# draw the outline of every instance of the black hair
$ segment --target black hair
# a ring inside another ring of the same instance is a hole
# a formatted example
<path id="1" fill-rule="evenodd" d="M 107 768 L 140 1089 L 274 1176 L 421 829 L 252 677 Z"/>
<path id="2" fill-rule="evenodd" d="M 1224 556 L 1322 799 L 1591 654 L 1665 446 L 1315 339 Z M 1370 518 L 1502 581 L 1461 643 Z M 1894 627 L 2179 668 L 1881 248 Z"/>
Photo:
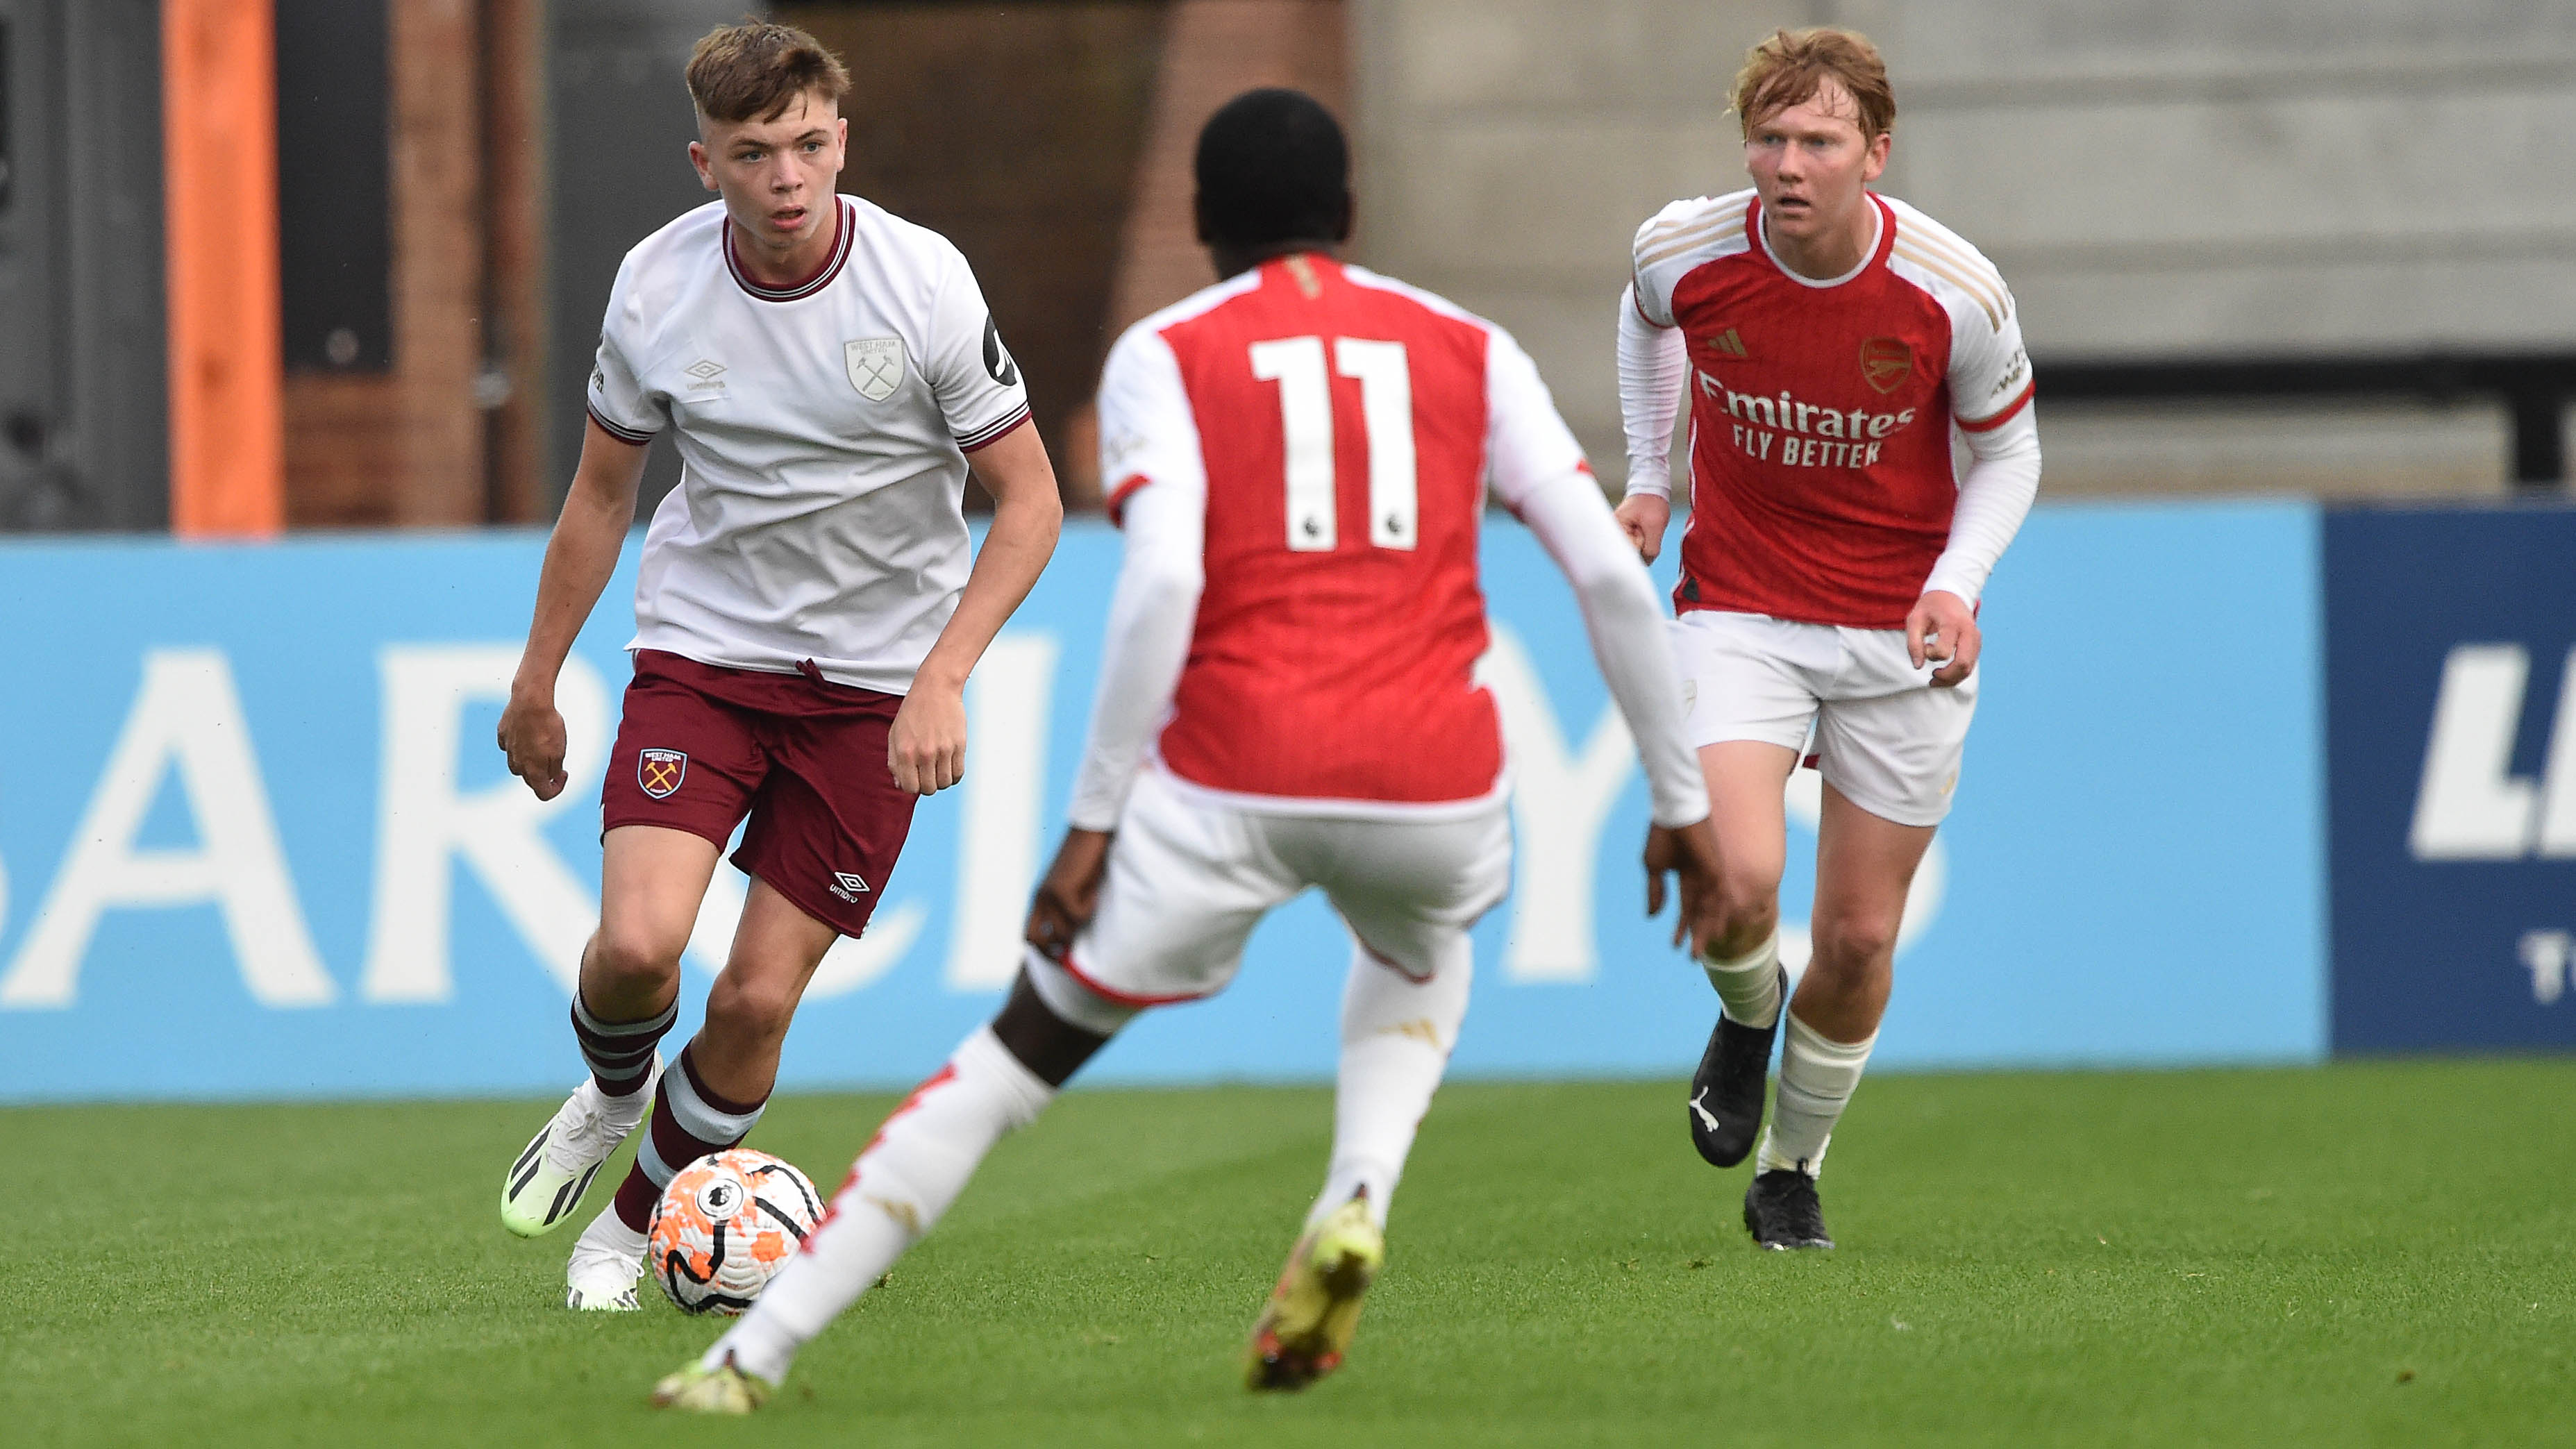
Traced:
<path id="1" fill-rule="evenodd" d="M 1296 239 L 1338 243 L 1349 229 L 1348 148 L 1342 127 L 1315 98 L 1293 89 L 1263 88 L 1238 95 L 1209 118 L 1198 139 L 1194 165 L 1200 227 L 1208 244 L 1249 249 Z"/>

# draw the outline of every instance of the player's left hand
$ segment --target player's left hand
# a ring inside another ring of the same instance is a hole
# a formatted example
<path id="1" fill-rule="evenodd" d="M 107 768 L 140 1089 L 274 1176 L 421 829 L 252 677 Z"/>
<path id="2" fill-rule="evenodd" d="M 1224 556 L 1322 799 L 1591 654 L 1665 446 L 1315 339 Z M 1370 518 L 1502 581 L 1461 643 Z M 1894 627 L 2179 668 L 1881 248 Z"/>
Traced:
<path id="1" fill-rule="evenodd" d="M 1057 855 L 1035 892 L 1024 938 L 1050 959 L 1060 961 L 1075 935 L 1090 922 L 1097 909 L 1112 833 L 1069 827 Z"/>
<path id="2" fill-rule="evenodd" d="M 1929 682 L 1936 687 L 1954 687 L 1968 678 L 1976 666 L 1981 646 L 1981 635 L 1972 607 L 1957 595 L 1942 589 L 1925 593 L 1909 613 L 1905 626 L 1909 656 L 1913 666 L 1938 665 Z"/>
<path id="3" fill-rule="evenodd" d="M 968 724 L 961 689 L 919 679 L 898 710 L 889 734 L 889 766 L 900 789 L 925 797 L 958 783 L 963 777 Z"/>

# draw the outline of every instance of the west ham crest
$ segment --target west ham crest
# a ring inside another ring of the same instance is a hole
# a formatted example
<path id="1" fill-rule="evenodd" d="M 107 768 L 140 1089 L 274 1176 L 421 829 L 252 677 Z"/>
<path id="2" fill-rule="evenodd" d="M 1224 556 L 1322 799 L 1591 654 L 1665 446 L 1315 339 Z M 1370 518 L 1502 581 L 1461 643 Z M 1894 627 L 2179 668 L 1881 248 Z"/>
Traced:
<path id="1" fill-rule="evenodd" d="M 1901 340 L 1885 337 L 1872 337 L 1860 345 L 1860 363 L 1866 382 L 1882 394 L 1892 393 L 1910 377 L 1913 361 L 1910 347 Z"/>
<path id="2" fill-rule="evenodd" d="M 903 379 L 905 351 L 901 339 L 893 337 L 880 337 L 845 342 L 845 369 L 850 383 L 862 397 L 872 402 L 883 401 L 894 393 Z"/>
<path id="3" fill-rule="evenodd" d="M 639 786 L 647 796 L 658 800 L 668 798 L 682 786 L 687 766 L 687 754 L 677 750 L 650 748 L 639 751 L 638 766 Z"/>

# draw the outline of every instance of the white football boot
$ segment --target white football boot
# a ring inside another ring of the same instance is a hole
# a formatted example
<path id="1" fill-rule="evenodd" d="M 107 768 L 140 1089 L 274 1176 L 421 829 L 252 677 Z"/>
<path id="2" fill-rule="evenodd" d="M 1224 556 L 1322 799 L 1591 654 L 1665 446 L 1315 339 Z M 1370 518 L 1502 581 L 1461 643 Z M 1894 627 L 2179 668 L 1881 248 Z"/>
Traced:
<path id="1" fill-rule="evenodd" d="M 567 1266 L 567 1307 L 581 1311 L 639 1311 L 636 1284 L 644 1270 L 647 1235 L 629 1228 L 620 1220 L 613 1205 L 603 1209 L 576 1241 Z"/>
<path id="2" fill-rule="evenodd" d="M 514 1161 L 505 1178 L 500 1214 L 505 1228 L 521 1237 L 535 1237 L 550 1231 L 569 1217 L 609 1156 L 643 1120 L 652 1103 L 663 1065 L 657 1051 L 644 1087 L 621 1098 L 606 1097 L 588 1076 Z"/>

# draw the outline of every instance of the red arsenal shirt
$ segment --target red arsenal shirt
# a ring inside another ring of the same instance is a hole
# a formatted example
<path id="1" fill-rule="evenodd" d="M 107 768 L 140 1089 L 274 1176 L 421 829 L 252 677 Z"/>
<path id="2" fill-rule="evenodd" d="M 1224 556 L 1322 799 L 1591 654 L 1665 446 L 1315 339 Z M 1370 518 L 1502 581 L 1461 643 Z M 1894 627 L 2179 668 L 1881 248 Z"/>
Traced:
<path id="1" fill-rule="evenodd" d="M 1647 322 L 1683 331 L 1689 362 L 1692 494 L 1676 607 L 1757 613 L 1790 620 L 1883 629 L 1901 627 L 1949 537 L 1956 490 L 1950 431 L 1997 428 L 2027 405 L 2033 389 L 2011 296 L 1994 267 L 1970 245 L 1907 204 L 1871 194 L 1879 220 L 1874 245 L 1854 272 L 1820 282 L 1781 267 L 1763 239 L 1759 199 L 1748 191 L 1673 204 L 1641 228 L 1635 244 L 1635 303 Z"/>
<path id="2" fill-rule="evenodd" d="M 1506 333 L 1435 296 L 1317 254 L 1274 259 L 1139 324 L 1113 352 L 1104 373 L 1099 409 L 1113 516 L 1142 488 L 1204 490 L 1204 579 L 1188 653 L 1158 746 L 1165 769 L 1204 788 L 1273 800 L 1396 812 L 1492 796 L 1503 775 L 1502 745 L 1493 701 L 1471 676 L 1489 642 L 1476 551 L 1488 486 L 1509 507 L 1527 490 L 1585 466 L 1531 362 Z"/>

